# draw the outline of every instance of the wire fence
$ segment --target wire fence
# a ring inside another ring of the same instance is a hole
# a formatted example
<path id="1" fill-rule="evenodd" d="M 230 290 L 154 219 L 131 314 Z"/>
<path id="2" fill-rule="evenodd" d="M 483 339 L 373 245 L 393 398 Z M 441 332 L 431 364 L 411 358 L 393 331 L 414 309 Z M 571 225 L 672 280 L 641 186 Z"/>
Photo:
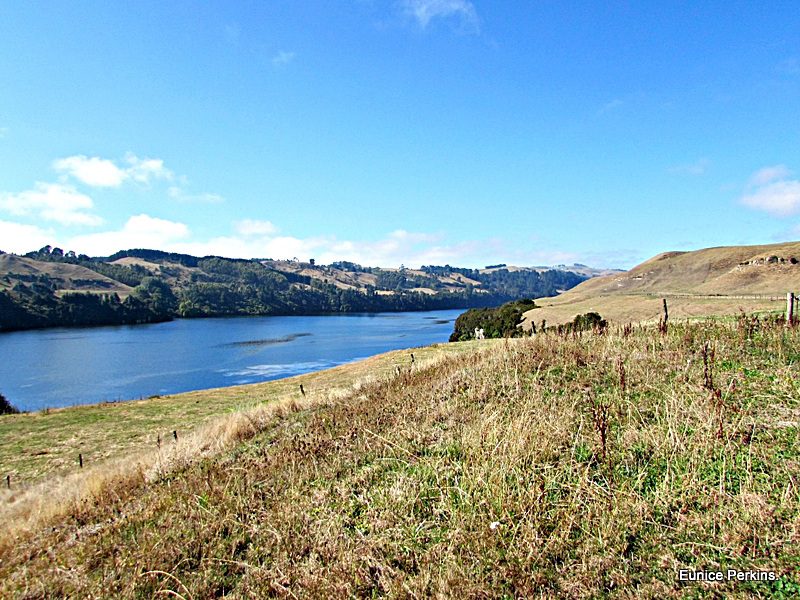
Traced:
<path id="1" fill-rule="evenodd" d="M 670 292 L 631 292 L 628 294 L 632 295 L 653 298 L 677 298 L 700 299 L 718 299 L 722 300 L 731 299 L 744 299 L 776 301 L 786 301 L 786 294 L 701 294 Z"/>

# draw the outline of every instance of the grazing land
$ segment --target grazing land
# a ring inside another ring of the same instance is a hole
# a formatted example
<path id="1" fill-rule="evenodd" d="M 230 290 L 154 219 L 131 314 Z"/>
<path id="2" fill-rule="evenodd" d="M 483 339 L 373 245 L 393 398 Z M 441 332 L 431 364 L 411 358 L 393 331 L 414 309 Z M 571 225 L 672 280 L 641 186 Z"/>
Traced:
<path id="1" fill-rule="evenodd" d="M 692 252 L 668 252 L 660 254 L 627 272 L 591 279 L 557 296 L 537 300 L 539 308 L 525 313 L 524 327 L 529 330 L 532 324 L 539 326 L 543 319 L 549 325 L 559 325 L 573 320 L 576 315 L 597 312 L 612 323 L 624 324 L 630 322 L 655 321 L 663 316 L 663 298 L 667 299 L 672 317 L 687 318 L 759 312 L 763 313 L 784 311 L 787 292 L 800 292 L 800 241 L 781 244 L 709 248 Z"/>
<path id="2" fill-rule="evenodd" d="M 501 598 L 524 597 L 565 598 L 790 598 L 799 591 L 800 506 L 797 475 L 800 464 L 800 331 L 773 319 L 741 316 L 737 319 L 670 322 L 667 327 L 639 326 L 447 345 L 467 351 L 411 361 L 383 360 L 367 379 L 318 381 L 312 394 L 269 397 L 266 385 L 206 392 L 209 401 L 242 408 L 149 457 L 131 456 L 108 467 L 28 491 L 41 495 L 7 499 L 0 548 L 0 596 L 33 598 L 88 597 L 149 598 L 160 595 L 184 598 Z M 679 581 L 680 570 L 765 572 L 769 581 Z M 192 405 L 189 394 L 172 400 Z"/>

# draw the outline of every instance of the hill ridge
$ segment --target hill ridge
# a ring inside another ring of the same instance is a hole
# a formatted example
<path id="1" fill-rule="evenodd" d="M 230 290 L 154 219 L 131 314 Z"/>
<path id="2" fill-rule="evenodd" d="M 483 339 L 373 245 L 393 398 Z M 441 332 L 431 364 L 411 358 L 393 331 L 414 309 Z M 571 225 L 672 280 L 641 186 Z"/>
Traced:
<path id="1" fill-rule="evenodd" d="M 689 251 L 670 251 L 660 253 L 624 273 L 590 279 L 556 297 L 542 298 L 537 304 L 543 307 L 526 313 L 526 328 L 543 320 L 553 325 L 569 322 L 578 314 L 593 311 L 612 321 L 644 321 L 658 319 L 662 313 L 661 303 L 642 296 L 685 296 L 685 301 L 675 303 L 677 311 L 671 314 L 677 317 L 709 316 L 781 309 L 781 299 L 788 291 L 800 291 L 800 241 L 746 246 L 721 246 Z"/>

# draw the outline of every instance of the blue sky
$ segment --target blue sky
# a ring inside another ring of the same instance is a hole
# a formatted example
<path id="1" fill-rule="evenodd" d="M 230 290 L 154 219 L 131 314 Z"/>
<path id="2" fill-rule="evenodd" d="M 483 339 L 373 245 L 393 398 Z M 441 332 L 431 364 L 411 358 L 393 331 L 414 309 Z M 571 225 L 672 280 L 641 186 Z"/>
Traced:
<path id="1" fill-rule="evenodd" d="M 800 41 L 797 2 L 628 2 L 396 0 L 169 2 L 46 2 L 9 0 L 0 7 L 0 250 L 22 253 L 48 244 L 97 256 L 133 246 L 223 256 L 347 260 L 374 266 L 442 264 L 476 267 L 496 263 L 535 265 L 580 262 L 594 266 L 628 268 L 662 251 L 800 239 Z"/>

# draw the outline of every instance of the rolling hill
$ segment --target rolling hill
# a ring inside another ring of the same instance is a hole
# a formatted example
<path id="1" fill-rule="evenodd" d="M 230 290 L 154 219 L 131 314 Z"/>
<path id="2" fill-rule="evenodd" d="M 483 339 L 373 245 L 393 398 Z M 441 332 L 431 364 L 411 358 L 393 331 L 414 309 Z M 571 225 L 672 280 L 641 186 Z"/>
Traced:
<path id="1" fill-rule="evenodd" d="M 122 299 L 130 294 L 132 287 L 80 265 L 56 262 L 46 262 L 10 254 L 0 254 L 0 290 L 6 289 L 10 290 L 17 283 L 47 282 L 56 288 L 58 295 L 67 292 L 85 292 L 99 294 L 110 294 L 117 293 Z"/>
<path id="2" fill-rule="evenodd" d="M 48 247 L 20 256 L 0 253 L 0 331 L 55 326 L 79 326 L 155 322 L 180 317 L 204 317 L 244 315 L 303 315 L 337 313 L 459 309 L 498 305 L 517 298 L 551 296 L 582 282 L 587 276 L 569 270 L 526 268 L 492 268 L 483 270 L 431 265 L 419 269 L 366 267 L 345 261 L 320 266 L 313 261 L 258 259 L 247 260 L 210 256 L 201 257 L 146 249 L 125 250 L 108 257 L 91 257 Z"/>
<path id="3" fill-rule="evenodd" d="M 594 311 L 613 322 L 633 322 L 659 319 L 663 313 L 662 297 L 668 299 L 670 316 L 678 318 L 783 310 L 787 291 L 800 291 L 800 241 L 769 245 L 717 247 L 688 252 L 664 252 L 624 273 L 590 279 L 557 297 L 543 298 L 536 303 L 542 307 L 526 313 L 524 326 L 528 330 L 533 322 L 539 325 L 543 319 L 549 325 L 558 325 L 572 320 L 576 315 Z"/>

